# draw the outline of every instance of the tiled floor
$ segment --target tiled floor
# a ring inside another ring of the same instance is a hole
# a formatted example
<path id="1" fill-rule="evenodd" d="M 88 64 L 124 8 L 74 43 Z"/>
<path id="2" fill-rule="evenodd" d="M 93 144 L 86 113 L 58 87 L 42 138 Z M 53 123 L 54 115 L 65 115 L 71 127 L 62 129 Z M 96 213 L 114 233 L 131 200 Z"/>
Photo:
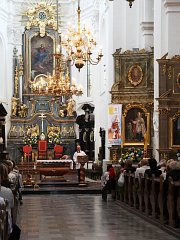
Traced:
<path id="1" fill-rule="evenodd" d="M 21 240 L 97 240 L 171 240 L 177 240 L 174 237 L 169 235 L 157 227 L 146 222 L 140 218 L 126 211 L 116 204 L 116 202 L 109 200 L 107 203 L 102 201 L 100 195 L 60 195 L 55 194 L 51 195 L 26 195 L 23 200 L 24 204 L 20 207 L 18 224 L 22 230 Z"/>

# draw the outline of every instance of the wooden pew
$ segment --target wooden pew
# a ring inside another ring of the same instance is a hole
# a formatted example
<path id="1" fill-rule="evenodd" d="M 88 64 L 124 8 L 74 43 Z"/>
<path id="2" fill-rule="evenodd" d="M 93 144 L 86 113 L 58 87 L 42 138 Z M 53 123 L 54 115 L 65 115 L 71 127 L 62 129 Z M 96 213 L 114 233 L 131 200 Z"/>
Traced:
<path id="1" fill-rule="evenodd" d="M 144 177 L 140 174 L 139 173 L 138 184 L 138 191 L 137 189 L 139 204 L 139 209 L 142 213 L 144 210 L 144 191 L 145 181 Z"/>
<path id="2" fill-rule="evenodd" d="M 173 181 L 171 177 L 169 177 L 168 182 L 168 191 L 167 202 L 167 206 L 169 217 L 169 218 L 168 222 L 170 226 L 175 227 L 176 225 L 176 221 L 179 216 L 179 212 L 180 212 L 179 208 L 180 208 L 179 204 L 180 200 L 180 181 Z"/>

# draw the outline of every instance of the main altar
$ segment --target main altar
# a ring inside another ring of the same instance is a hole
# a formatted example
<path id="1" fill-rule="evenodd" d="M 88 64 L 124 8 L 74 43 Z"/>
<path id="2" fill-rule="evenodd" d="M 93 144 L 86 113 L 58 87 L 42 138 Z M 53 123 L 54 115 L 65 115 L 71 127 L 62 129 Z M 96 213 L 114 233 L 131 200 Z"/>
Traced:
<path id="1" fill-rule="evenodd" d="M 22 55 L 19 55 L 17 49 L 14 47 L 13 64 L 13 70 L 14 74 L 13 85 L 13 93 L 11 105 L 12 106 L 11 115 L 11 126 L 8 134 L 7 149 L 12 159 L 18 162 L 22 160 L 23 154 L 23 145 L 31 145 L 33 150 L 33 154 L 30 161 L 37 160 L 38 156 L 37 154 L 38 142 L 42 137 L 47 141 L 47 146 L 48 152 L 46 158 L 53 159 L 53 149 L 56 144 L 63 146 L 63 154 L 72 156 L 75 149 L 75 141 L 76 137 L 75 130 L 76 115 L 75 106 L 75 102 L 72 96 L 76 88 L 71 82 L 69 63 L 65 61 L 61 52 L 56 50 L 59 43 L 59 37 L 57 29 L 58 23 L 56 17 L 56 6 L 48 5 L 42 3 L 37 5 L 32 9 L 28 9 L 25 14 L 26 22 L 25 30 L 22 36 Z M 61 79 L 60 83 L 56 80 Z"/>

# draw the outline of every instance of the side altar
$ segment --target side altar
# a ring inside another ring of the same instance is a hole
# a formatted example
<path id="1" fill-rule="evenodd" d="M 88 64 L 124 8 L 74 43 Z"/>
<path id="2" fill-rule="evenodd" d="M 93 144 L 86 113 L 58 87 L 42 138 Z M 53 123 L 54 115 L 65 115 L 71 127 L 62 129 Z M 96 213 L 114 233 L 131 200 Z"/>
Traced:
<path id="1" fill-rule="evenodd" d="M 22 54 L 18 56 L 18 51 L 14 47 L 13 64 L 13 70 L 14 74 L 13 85 L 13 94 L 11 104 L 11 115 L 10 120 L 11 124 L 7 141 L 7 149 L 12 159 L 19 162 L 23 155 L 23 146 L 26 144 L 31 145 L 33 149 L 37 149 L 38 141 L 42 133 L 47 141 L 51 154 L 47 157 L 52 159 L 53 149 L 54 145 L 58 144 L 63 146 L 63 154 L 72 156 L 74 152 L 76 135 L 75 134 L 75 122 L 76 118 L 75 103 L 72 97 L 76 86 L 71 84 L 70 67 L 60 51 L 56 53 L 59 42 L 59 38 L 57 30 L 56 7 L 57 6 L 42 4 L 37 5 L 34 9 L 27 9 L 26 15 L 26 23 L 25 30 L 22 37 Z"/>

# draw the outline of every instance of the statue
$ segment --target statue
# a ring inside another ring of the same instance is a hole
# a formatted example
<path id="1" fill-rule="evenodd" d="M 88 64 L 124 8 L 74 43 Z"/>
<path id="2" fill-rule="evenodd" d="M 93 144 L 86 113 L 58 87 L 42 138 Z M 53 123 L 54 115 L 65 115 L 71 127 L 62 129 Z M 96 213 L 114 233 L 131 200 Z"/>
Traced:
<path id="1" fill-rule="evenodd" d="M 75 135 L 74 127 L 72 126 L 70 126 L 69 129 L 69 135 L 70 137 L 74 137 Z"/>
<path id="2" fill-rule="evenodd" d="M 67 116 L 74 116 L 74 111 L 75 111 L 74 107 L 75 109 L 75 100 L 71 98 L 68 100 L 67 109 Z"/>
<path id="3" fill-rule="evenodd" d="M 66 126 L 62 126 L 61 134 L 63 137 L 67 136 L 67 131 Z"/>
<path id="4" fill-rule="evenodd" d="M 18 108 L 19 98 L 12 97 L 12 99 L 11 112 L 12 116 L 17 116 L 18 110 Z"/>
<path id="5" fill-rule="evenodd" d="M 39 127 L 37 123 L 35 126 L 33 124 L 30 128 L 30 126 L 27 127 L 26 135 L 29 137 L 35 137 L 39 136 Z"/>
<path id="6" fill-rule="evenodd" d="M 65 112 L 67 112 L 66 108 L 66 104 L 62 104 L 61 103 L 60 108 L 58 113 L 60 118 L 61 116 L 62 118 L 66 117 L 67 113 Z"/>
<path id="7" fill-rule="evenodd" d="M 63 117 L 61 118 L 65 117 L 64 110 L 59 110 L 59 117 Z"/>
<path id="8" fill-rule="evenodd" d="M 17 126 L 13 125 L 12 125 L 10 129 L 9 136 L 12 137 L 16 137 L 17 135 L 17 131 L 18 133 L 17 128 Z"/>
<path id="9" fill-rule="evenodd" d="M 20 137 L 24 137 L 25 134 L 24 127 L 23 125 L 19 127 L 19 135 Z"/>
<path id="10" fill-rule="evenodd" d="M 18 116 L 22 118 L 23 118 L 27 117 L 28 113 L 28 108 L 26 104 L 21 103 L 21 105 L 19 107 Z"/>
<path id="11" fill-rule="evenodd" d="M 48 138 L 50 138 L 59 137 L 60 131 L 60 127 L 58 126 L 51 125 L 53 126 L 48 126 L 47 129 L 47 134 Z"/>
<path id="12" fill-rule="evenodd" d="M 31 106 L 31 116 L 33 116 L 36 112 L 35 108 L 36 106 L 36 100 L 32 98 L 31 100 L 30 98 Z"/>

